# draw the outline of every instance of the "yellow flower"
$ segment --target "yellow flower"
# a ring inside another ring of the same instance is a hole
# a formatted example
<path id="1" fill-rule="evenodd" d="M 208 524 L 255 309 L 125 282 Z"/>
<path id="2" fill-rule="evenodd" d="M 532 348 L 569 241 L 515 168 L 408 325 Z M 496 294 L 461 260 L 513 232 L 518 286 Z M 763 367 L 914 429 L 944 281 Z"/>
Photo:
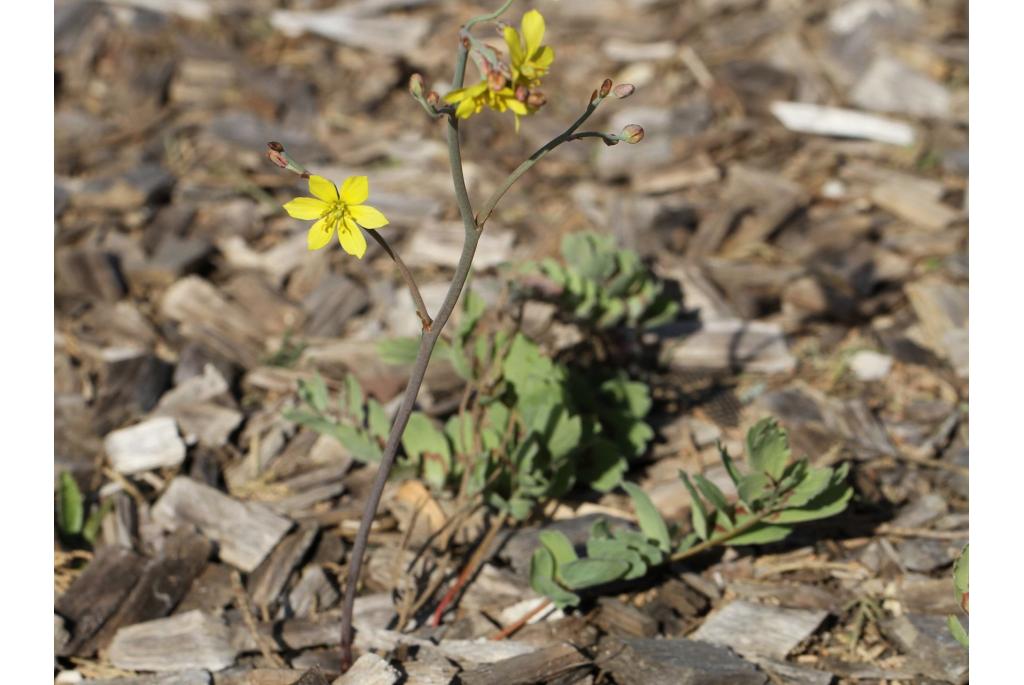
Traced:
<path id="1" fill-rule="evenodd" d="M 545 20 L 539 11 L 535 9 L 524 14 L 521 23 L 521 33 L 509 25 L 504 30 L 504 37 L 508 47 L 514 87 L 518 85 L 534 86 L 550 67 L 554 58 L 554 52 L 551 47 L 541 45 L 545 31 Z"/>
<path id="2" fill-rule="evenodd" d="M 283 206 L 291 217 L 304 220 L 316 219 L 308 234 L 308 250 L 317 250 L 326 246 L 336 231 L 341 245 L 346 252 L 361 259 L 366 252 L 367 242 L 359 227 L 374 229 L 382 227 L 389 223 L 385 215 L 376 208 L 363 204 L 368 198 L 368 180 L 366 176 L 353 176 L 344 181 L 340 190 L 331 181 L 313 174 L 309 179 L 309 190 L 314 197 L 298 197 Z"/>
<path id="3" fill-rule="evenodd" d="M 474 114 L 479 113 L 485 105 L 499 112 L 510 110 L 520 116 L 529 113 L 526 104 L 516 99 L 513 89 L 507 86 L 495 91 L 490 86 L 486 78 L 476 84 L 449 92 L 444 99 L 448 104 L 457 104 L 456 111 L 456 116 L 463 119 L 468 118 Z"/>

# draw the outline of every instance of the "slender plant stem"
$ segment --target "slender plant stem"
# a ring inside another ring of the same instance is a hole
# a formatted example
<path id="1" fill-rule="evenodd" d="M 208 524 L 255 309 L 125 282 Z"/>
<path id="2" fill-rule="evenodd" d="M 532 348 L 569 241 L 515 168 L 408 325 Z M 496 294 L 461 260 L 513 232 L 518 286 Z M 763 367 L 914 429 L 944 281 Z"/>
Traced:
<path id="1" fill-rule="evenodd" d="M 371 236 L 393 260 L 408 288 L 413 299 L 417 313 L 422 323 L 424 331 L 429 331 L 432 325 L 432 321 L 417 285 L 411 272 L 403 261 L 382 236 L 375 230 L 368 230 Z"/>
<path id="2" fill-rule="evenodd" d="M 751 529 L 776 511 L 770 510 L 758 514 L 732 529 L 692 547 L 669 556 L 664 563 L 669 561 L 676 562 L 695 556 L 715 546 L 722 544 Z M 551 600 L 549 599 L 532 609 L 523 616 L 490 637 L 489 640 L 501 640 L 513 634 L 520 629 L 531 619 L 551 604 Z"/>
<path id="3" fill-rule="evenodd" d="M 513 0 L 505 0 L 502 6 L 493 12 L 487 14 L 481 15 L 469 20 L 463 27 L 463 31 L 467 31 L 472 28 L 476 24 L 497 19 L 511 6 Z M 462 83 L 460 81 L 454 88 L 458 88 L 462 87 Z"/>
<path id="4" fill-rule="evenodd" d="M 434 347 L 456 304 L 468 277 L 480 234 L 475 222 L 463 174 L 459 136 L 458 118 L 449 114 L 447 133 L 449 157 L 456 199 L 465 229 L 465 239 L 461 256 L 447 294 L 429 330 L 424 331 L 406 390 L 397 413 L 366 503 L 350 556 L 341 626 L 341 672 L 346 672 L 352 663 L 353 628 L 352 619 L 359 578 L 370 530 L 388 477 L 393 467 L 401 437 L 407 424 L 426 371 Z M 467 55 L 466 47 L 459 45 L 452 88 L 460 88 L 464 80 Z"/>
<path id="5" fill-rule="evenodd" d="M 571 139 L 575 132 L 596 110 L 600 102 L 600 98 L 594 98 L 583 113 L 570 127 L 537 150 L 511 173 L 502 184 L 488 199 L 478 215 L 477 224 L 482 228 L 490 216 L 497 204 L 514 183 L 550 151 Z"/>

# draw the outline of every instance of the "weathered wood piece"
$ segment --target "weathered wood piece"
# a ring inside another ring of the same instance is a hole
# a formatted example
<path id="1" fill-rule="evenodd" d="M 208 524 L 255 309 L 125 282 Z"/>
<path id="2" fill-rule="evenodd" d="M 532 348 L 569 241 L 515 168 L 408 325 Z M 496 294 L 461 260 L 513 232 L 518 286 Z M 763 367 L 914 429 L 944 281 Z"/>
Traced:
<path id="1" fill-rule="evenodd" d="M 81 649 L 118 607 L 131 590 L 141 573 L 144 563 L 144 558 L 129 549 L 115 546 L 102 547 L 85 569 L 74 581 L 64 594 L 57 599 L 54 609 L 66 620 L 66 627 L 71 631 L 71 637 L 57 653 L 59 656 L 86 655 Z"/>
<path id="2" fill-rule="evenodd" d="M 193 669 L 171 673 L 146 675 L 131 677 L 122 677 L 118 678 L 81 681 L 83 685 L 210 685 L 215 682 L 212 675 L 207 671 Z"/>
<path id="3" fill-rule="evenodd" d="M 331 607 L 341 598 L 331 583 L 327 575 L 321 566 L 312 563 L 304 569 L 298 582 L 288 596 L 288 610 L 290 615 L 301 618 L 312 617 L 317 613 Z"/>
<path id="4" fill-rule="evenodd" d="M 184 460 L 186 448 L 178 433 L 177 426 L 173 418 L 165 417 L 156 417 L 132 426 L 111 432 L 105 437 L 104 446 L 111 465 L 119 473 L 132 474 L 156 468 L 179 466 Z"/>
<path id="5" fill-rule="evenodd" d="M 284 537 L 274 550 L 247 579 L 247 590 L 254 604 L 260 607 L 268 607 L 278 599 L 292 573 L 306 555 L 317 536 L 318 528 L 315 524 L 306 524 Z"/>
<path id="6" fill-rule="evenodd" d="M 192 582 L 204 568 L 212 549 L 210 541 L 186 528 L 180 528 L 166 539 L 158 557 L 147 563 L 134 587 L 115 613 L 109 618 L 102 628 L 90 642 L 94 647 L 101 650 L 109 643 L 119 628 L 166 616 L 170 613 L 190 588 Z"/>
<path id="7" fill-rule="evenodd" d="M 789 373 L 795 369 L 797 359 L 790 353 L 783 330 L 776 324 L 757 321 L 733 320 L 715 320 L 698 323 L 684 322 L 658 327 L 655 331 L 664 341 L 663 352 L 664 360 L 671 368 L 679 370 L 698 369 L 743 371 L 768 374 Z"/>
<path id="8" fill-rule="evenodd" d="M 119 668 L 146 671 L 179 671 L 187 669 L 204 669 L 212 671 L 219 671 L 233 664 L 238 651 L 232 641 L 232 630 L 218 619 L 204 612 L 197 610 L 122 628 L 115 635 L 108 652 L 109 661 Z"/>
<path id="9" fill-rule="evenodd" d="M 183 334 L 188 338 L 205 345 L 217 353 L 229 359 L 237 359 L 246 367 L 255 366 L 263 354 L 264 332 L 259 324 L 240 307 L 226 298 L 220 291 L 207 281 L 197 276 L 188 276 L 177 281 L 164 293 L 160 306 L 163 315 L 179 323 Z"/>
<path id="10" fill-rule="evenodd" d="M 625 603 L 614 597 L 602 597 L 597 600 L 600 609 L 595 620 L 596 624 L 603 630 L 611 635 L 621 637 L 654 637 L 658 631 L 658 622 L 652 617 L 633 606 Z"/>
<path id="11" fill-rule="evenodd" d="M 345 674 L 333 681 L 332 685 L 393 685 L 398 682 L 401 676 L 399 672 L 385 660 L 375 654 L 369 653 L 360 657 Z"/>
<path id="12" fill-rule="evenodd" d="M 603 669 L 611 673 L 619 685 L 767 685 L 769 679 L 753 665 L 740 658 L 727 648 L 699 641 L 682 639 L 665 640 L 657 639 L 629 638 L 623 640 L 608 640 L 601 648 L 597 658 Z"/>
<path id="13" fill-rule="evenodd" d="M 926 677 L 959 684 L 967 682 L 968 670 L 968 652 L 952 636 L 948 629 L 946 618 L 940 615 L 907 614 L 883 621 L 880 625 L 883 632 L 908 658 L 910 662 L 909 667 Z M 969 618 L 960 615 L 961 622 L 969 633 Z"/>
<path id="14" fill-rule="evenodd" d="M 133 677 L 125 677 L 119 678 L 82 681 L 82 685 L 209 685 L 213 682 L 211 674 L 204 670 L 191 669 L 171 673 Z"/>
<path id="15" fill-rule="evenodd" d="M 216 489 L 179 475 L 152 508 L 153 520 L 168 528 L 191 524 L 219 545 L 220 559 L 244 571 L 254 571 L 277 544 L 292 525 L 291 521 L 272 512 L 260 504 L 242 502 L 226 495 Z"/>
<path id="16" fill-rule="evenodd" d="M 690 638 L 729 647 L 741 654 L 749 654 L 781 659 L 815 631 L 828 614 L 827 610 L 815 610 L 791 609 L 756 604 L 740 600 L 732 602 L 713 613 Z"/>
<path id="17" fill-rule="evenodd" d="M 775 676 L 777 680 L 790 685 L 831 685 L 834 679 L 833 673 L 783 661 L 761 657 L 754 657 L 749 659 L 763 670 Z"/>
<path id="18" fill-rule="evenodd" d="M 944 229 L 958 219 L 959 213 L 941 202 L 917 191 L 912 187 L 903 186 L 898 184 L 887 183 L 875 187 L 870 194 L 871 200 L 878 206 L 915 225 L 936 230 Z"/>
<path id="19" fill-rule="evenodd" d="M 300 670 L 277 668 L 253 668 L 249 666 L 238 666 L 221 671 L 213 675 L 213 685 L 295 685 L 306 675 Z"/>
<path id="20" fill-rule="evenodd" d="M 465 685 L 529 685 L 550 680 L 557 676 L 563 676 L 571 672 L 587 668 L 592 661 L 570 643 L 561 643 L 538 651 L 466 670 L 459 675 L 460 681 Z"/>
<path id="21" fill-rule="evenodd" d="M 771 104 L 771 111 L 787 129 L 802 133 L 870 140 L 900 146 L 906 146 L 912 144 L 915 138 L 914 128 L 908 124 L 855 110 L 825 106 L 810 103 L 777 101 Z"/>

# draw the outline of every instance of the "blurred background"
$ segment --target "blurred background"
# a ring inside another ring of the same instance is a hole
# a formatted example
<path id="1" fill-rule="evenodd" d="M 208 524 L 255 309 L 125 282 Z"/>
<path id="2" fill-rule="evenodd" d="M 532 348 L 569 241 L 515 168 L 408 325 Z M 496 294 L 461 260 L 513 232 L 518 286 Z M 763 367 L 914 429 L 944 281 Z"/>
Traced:
<path id="1" fill-rule="evenodd" d="M 488 224 L 475 263 L 474 288 L 494 293 L 501 264 L 558 255 L 563 235 L 586 229 L 610 235 L 646 260 L 657 275 L 678 285 L 685 326 L 656 374 L 658 439 L 635 475 L 666 516 L 681 517 L 689 503 L 675 472 L 717 465 L 716 440 L 737 445 L 747 425 L 771 413 L 789 430 L 795 453 L 853 460 L 859 506 L 841 537 L 788 548 L 773 564 L 794 563 L 797 572 L 765 571 L 746 555 L 715 570 L 718 595 L 826 612 L 789 660 L 829 674 L 830 679 L 775 682 L 965 681 L 966 657 L 945 633 L 945 614 L 956 608 L 947 576 L 967 529 L 968 3 L 955 0 L 539 0 L 515 3 L 504 19 L 513 24 L 531 7 L 542 11 L 556 59 L 542 86 L 549 102 L 515 134 L 511 115 L 483 112 L 461 126 L 469 192 L 478 206 L 520 161 L 575 120 L 604 77 L 637 86 L 631 99 L 605 101 L 586 127 L 613 132 L 633 122 L 647 131 L 641 144 L 610 147 L 591 139 L 561 146 L 510 190 Z M 306 251 L 307 223 L 288 218 L 280 204 L 307 193 L 306 182 L 269 164 L 265 143 L 279 140 L 306 168 L 339 182 L 352 173 L 370 176 L 370 203 L 390 217 L 386 235 L 414 271 L 431 312 L 443 298 L 462 242 L 441 122 L 430 120 L 406 92 L 413 72 L 441 94 L 449 90 L 458 25 L 499 3 L 428 0 L 285 1 L 279 0 L 57 0 L 55 7 L 55 464 L 92 497 L 115 500 L 97 543 L 148 554 L 149 506 L 179 470 L 238 499 L 274 500 L 269 464 L 315 452 L 317 485 L 335 484 L 302 504 L 315 533 L 296 561 L 338 569 L 372 469 L 341 468 L 345 455 L 280 417 L 300 377 L 356 375 L 367 392 L 387 404 L 404 388 L 405 370 L 381 363 L 375 347 L 382 338 L 416 335 L 420 323 L 390 260 L 374 242 L 362 261 L 336 250 Z M 127 674 L 101 658 L 116 625 L 85 635 L 79 626 L 96 598 L 65 601 L 57 632 L 64 668 L 78 658 L 89 678 Z M 111 458 L 110 433 L 135 424 L 146 426 L 124 460 L 158 445 L 149 472 Z M 93 551 L 58 553 L 56 594 L 68 590 Z M 423 407 L 441 406 L 452 393 L 451 373 L 434 369 L 420 398 Z M 197 569 L 210 588 L 230 589 L 223 563 Z M 225 608 L 232 600 L 193 597 L 174 610 Z M 903 622 L 886 630 L 864 602 Z M 861 622 L 854 648 L 836 638 Z M 151 612 L 119 619 L 121 626 L 157 617 Z M 309 655 L 288 663 L 298 669 L 321 661 Z M 878 525 L 925 534 L 880 533 Z"/>

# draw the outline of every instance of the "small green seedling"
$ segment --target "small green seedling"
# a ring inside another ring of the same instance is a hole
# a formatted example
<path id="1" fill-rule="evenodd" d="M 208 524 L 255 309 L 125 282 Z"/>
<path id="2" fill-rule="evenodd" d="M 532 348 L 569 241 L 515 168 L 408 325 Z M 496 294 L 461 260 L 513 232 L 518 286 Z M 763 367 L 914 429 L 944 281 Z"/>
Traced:
<path id="1" fill-rule="evenodd" d="M 89 507 L 74 477 L 69 472 L 65 471 L 59 475 L 56 520 L 58 533 L 64 541 L 73 545 L 85 543 L 90 546 L 94 544 L 104 517 L 113 507 L 113 501 L 109 499 L 105 500 L 98 506 Z"/>
<path id="2" fill-rule="evenodd" d="M 830 517 L 843 511 L 854 494 L 846 482 L 848 467 L 812 467 L 806 458 L 793 461 L 786 433 L 771 419 L 764 419 L 751 428 L 746 438 L 750 473 L 743 474 L 723 447 L 719 454 L 739 497 L 732 503 L 714 483 L 698 474 L 692 478 L 680 471 L 680 476 L 692 499 L 690 533 L 674 536 L 646 493 L 633 483 L 622 483 L 633 502 L 640 530 L 621 529 L 611 530 L 603 519 L 594 525 L 586 545 L 586 557 L 578 557 L 565 535 L 551 530 L 541 535 L 541 545 L 534 553 L 531 566 L 531 586 L 560 607 L 574 606 L 581 601 L 577 591 L 613 582 L 643 577 L 651 568 L 690 557 L 717 545 L 767 544 L 785 539 L 797 523 Z"/>
<path id="3" fill-rule="evenodd" d="M 959 557 L 955 563 L 953 571 L 954 589 L 957 602 L 965 614 L 969 613 L 969 545 L 965 545 Z M 947 618 L 947 624 L 952 635 L 964 648 L 968 648 L 968 633 L 956 616 L 950 614 Z"/>

